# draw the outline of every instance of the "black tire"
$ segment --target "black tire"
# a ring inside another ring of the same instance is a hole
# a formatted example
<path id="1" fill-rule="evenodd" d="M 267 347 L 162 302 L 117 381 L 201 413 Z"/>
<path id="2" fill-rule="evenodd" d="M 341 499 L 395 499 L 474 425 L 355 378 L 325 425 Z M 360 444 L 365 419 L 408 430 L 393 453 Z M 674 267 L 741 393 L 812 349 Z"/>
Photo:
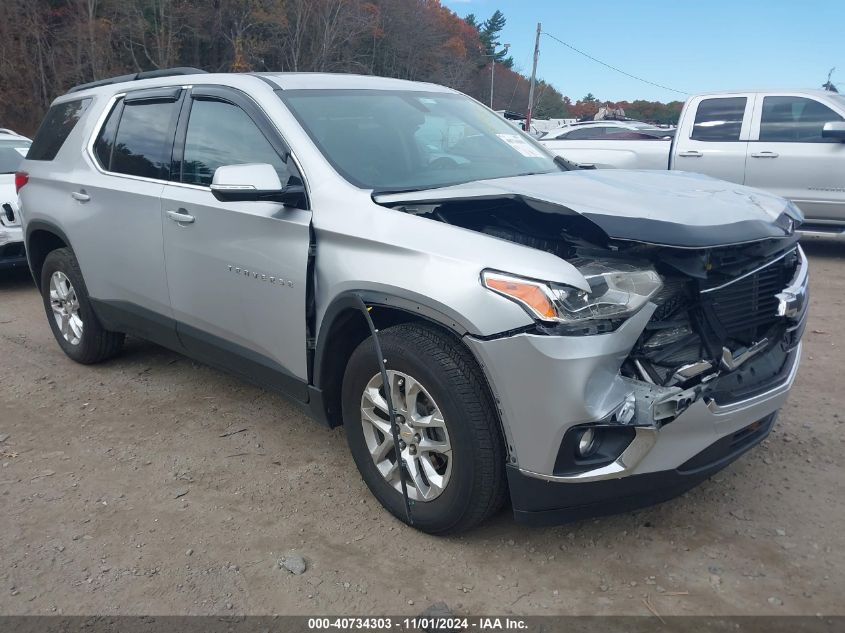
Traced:
<path id="1" fill-rule="evenodd" d="M 61 248 L 50 252 L 45 259 L 41 272 L 41 292 L 44 306 L 51 329 L 59 345 L 68 357 L 77 362 L 84 364 L 94 364 L 112 357 L 120 351 L 126 336 L 122 333 L 107 331 L 100 323 L 93 310 L 82 274 L 75 256 L 70 248 Z M 51 278 L 55 272 L 62 272 L 73 286 L 79 305 L 79 315 L 83 324 L 82 333 L 78 343 L 74 344 L 65 339 L 57 323 L 51 306 L 50 287 Z"/>
<path id="2" fill-rule="evenodd" d="M 456 533 L 472 528 L 499 510 L 506 500 L 505 449 L 496 414 L 484 377 L 470 353 L 447 333 L 427 324 L 409 323 L 388 328 L 379 332 L 379 338 L 388 368 L 404 372 L 418 380 L 441 408 L 452 447 L 452 465 L 451 478 L 442 493 L 430 502 L 415 502 L 412 506 L 413 527 L 432 534 Z M 342 396 L 344 425 L 350 450 L 365 482 L 373 494 L 385 508 L 402 521 L 407 523 L 403 495 L 386 481 L 376 467 L 365 442 L 361 418 L 361 397 L 368 382 L 379 370 L 373 339 L 369 338 L 358 346 L 351 356 L 345 372 Z"/>

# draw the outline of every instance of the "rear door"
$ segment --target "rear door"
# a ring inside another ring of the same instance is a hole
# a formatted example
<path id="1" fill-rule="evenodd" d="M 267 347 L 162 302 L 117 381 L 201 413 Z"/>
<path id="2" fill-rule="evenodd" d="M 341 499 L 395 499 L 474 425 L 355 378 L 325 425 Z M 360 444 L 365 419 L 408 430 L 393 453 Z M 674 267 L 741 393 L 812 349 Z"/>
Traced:
<path id="1" fill-rule="evenodd" d="M 311 212 L 270 202 L 219 202 L 209 190 L 215 170 L 224 165 L 267 162 L 275 167 L 283 185 L 302 182 L 278 131 L 249 97 L 237 90 L 216 86 L 194 87 L 180 117 L 176 143 L 173 181 L 165 186 L 161 206 L 168 285 L 179 338 L 192 355 L 248 376 L 252 379 L 304 400 L 307 375 L 306 288 Z"/>
<path id="2" fill-rule="evenodd" d="M 170 173 L 172 147 L 183 91 L 180 86 L 132 91 L 117 97 L 104 113 L 99 130 L 94 136 L 88 150 L 97 170 L 93 173 L 89 170 L 71 173 L 78 178 L 72 193 L 74 209 L 65 222 L 67 231 L 73 234 L 73 241 L 92 299 L 98 302 L 98 312 L 112 327 L 124 329 L 169 346 L 177 345 L 172 319 L 165 272 L 160 205 L 160 197 Z"/>
<path id="3" fill-rule="evenodd" d="M 742 184 L 745 176 L 746 151 L 750 134 L 754 97 L 750 92 L 703 97 L 694 97 L 687 104 L 675 138 L 675 147 L 671 158 L 670 169 L 699 173 Z"/>
<path id="4" fill-rule="evenodd" d="M 820 223 L 845 222 L 845 144 L 835 139 L 822 138 L 823 124 L 845 119 L 829 105 L 805 95 L 784 93 L 761 96 L 755 109 L 746 167 L 746 184 L 773 192 L 794 201 L 803 212 L 808 222 L 816 221 Z"/>

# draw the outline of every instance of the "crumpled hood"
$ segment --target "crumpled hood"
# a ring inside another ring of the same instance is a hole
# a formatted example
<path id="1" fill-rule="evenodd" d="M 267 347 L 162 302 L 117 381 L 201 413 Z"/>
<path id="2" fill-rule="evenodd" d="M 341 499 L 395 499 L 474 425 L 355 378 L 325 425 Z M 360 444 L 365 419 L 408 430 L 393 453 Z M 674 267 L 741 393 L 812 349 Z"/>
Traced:
<path id="1" fill-rule="evenodd" d="M 611 238 L 677 247 L 698 248 L 728 245 L 790 235 L 803 218 L 797 207 L 785 199 L 759 190 L 697 174 L 682 172 L 607 170 L 579 170 L 575 171 L 485 180 L 431 190 L 373 196 L 376 203 L 393 206 L 403 203 L 435 204 L 453 200 L 472 200 L 518 198 L 539 212 L 583 215 L 598 226 Z"/>

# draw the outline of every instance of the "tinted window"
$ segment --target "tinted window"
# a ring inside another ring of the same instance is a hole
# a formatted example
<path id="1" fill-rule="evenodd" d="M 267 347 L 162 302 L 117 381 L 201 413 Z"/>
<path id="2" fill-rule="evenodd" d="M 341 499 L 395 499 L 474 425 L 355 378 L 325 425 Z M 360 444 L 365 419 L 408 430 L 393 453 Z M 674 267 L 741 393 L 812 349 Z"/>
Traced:
<path id="1" fill-rule="evenodd" d="M 609 130 L 604 139 L 609 140 L 661 140 L 669 136 L 668 134 L 662 136 L 658 133 L 651 133 L 641 132 L 634 130 L 619 129 L 617 130 Z"/>
<path id="2" fill-rule="evenodd" d="M 13 173 L 17 170 L 20 163 L 26 155 L 30 145 L 28 140 L 21 139 L 19 140 L 0 140 L 0 174 L 8 174 Z"/>
<path id="3" fill-rule="evenodd" d="M 112 156 L 116 134 L 121 112 L 123 107 L 122 102 L 118 101 L 113 108 L 107 120 L 103 126 L 94 144 L 94 152 L 101 166 L 107 170 L 111 170 L 111 164 Z"/>
<path id="4" fill-rule="evenodd" d="M 747 99 L 743 97 L 735 97 L 731 98 L 716 98 L 702 100 L 699 104 L 695 119 L 693 132 L 690 138 L 702 141 L 738 141 L 740 134 Z"/>
<path id="5" fill-rule="evenodd" d="M 573 130 L 561 138 L 564 140 L 590 140 L 603 139 L 608 128 L 605 126 L 600 127 L 584 127 Z"/>
<path id="6" fill-rule="evenodd" d="M 215 171 L 219 166 L 250 163 L 262 163 L 274 165 L 283 184 L 287 183 L 289 174 L 285 163 L 249 116 L 239 107 L 225 102 L 204 100 L 194 100 L 188 125 L 182 171 L 182 182 L 207 186 L 211 184 Z"/>
<path id="7" fill-rule="evenodd" d="M 111 171 L 125 174 L 158 179 L 169 179 L 170 165 L 173 140 L 173 120 L 177 110 L 177 102 L 142 102 L 126 103 L 118 126 L 111 161 Z"/>
<path id="8" fill-rule="evenodd" d="M 822 138 L 822 130 L 825 123 L 833 121 L 843 121 L 842 117 L 828 107 L 812 99 L 800 97 L 774 96 L 776 97 L 764 97 L 763 104 L 759 139 L 763 141 L 780 142 L 839 142 L 835 139 Z"/>
<path id="9" fill-rule="evenodd" d="M 61 147 L 90 103 L 91 99 L 83 99 L 57 104 L 50 108 L 37 133 L 27 157 L 30 160 L 53 160 Z"/>

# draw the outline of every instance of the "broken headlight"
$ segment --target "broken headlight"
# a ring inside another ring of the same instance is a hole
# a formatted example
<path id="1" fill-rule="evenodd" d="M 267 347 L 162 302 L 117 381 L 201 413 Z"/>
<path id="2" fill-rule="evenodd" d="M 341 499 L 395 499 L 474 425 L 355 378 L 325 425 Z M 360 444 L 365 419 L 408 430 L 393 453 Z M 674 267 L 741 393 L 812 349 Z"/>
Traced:
<path id="1" fill-rule="evenodd" d="M 651 268 L 604 260 L 591 260 L 576 266 L 583 275 L 590 287 L 589 291 L 562 284 L 541 282 L 490 271 L 483 271 L 482 278 L 484 286 L 520 304 L 533 316 L 541 321 L 567 323 L 579 323 L 589 320 L 608 320 L 626 317 L 638 311 L 662 286 L 661 277 Z"/>

